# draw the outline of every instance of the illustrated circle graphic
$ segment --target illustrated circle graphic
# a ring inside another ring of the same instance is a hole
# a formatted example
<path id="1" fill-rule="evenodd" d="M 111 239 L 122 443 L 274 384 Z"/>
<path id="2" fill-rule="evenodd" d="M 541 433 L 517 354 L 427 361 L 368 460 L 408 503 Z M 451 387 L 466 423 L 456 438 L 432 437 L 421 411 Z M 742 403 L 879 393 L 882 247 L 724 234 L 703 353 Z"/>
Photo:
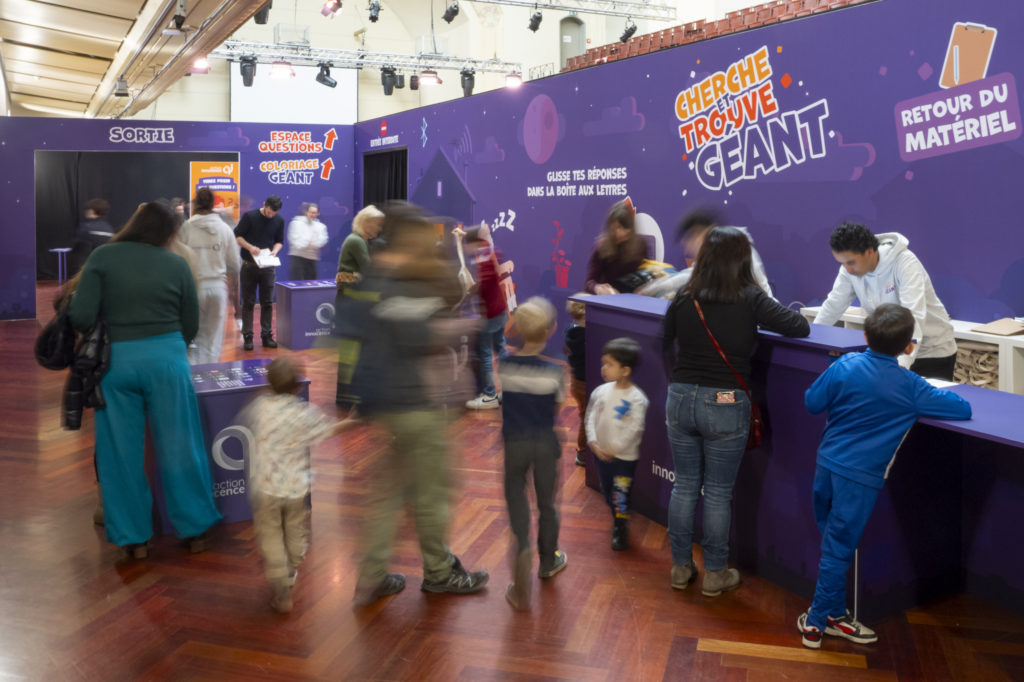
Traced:
<path id="1" fill-rule="evenodd" d="M 528 156 L 534 163 L 539 164 L 545 163 L 552 155 L 558 140 L 559 128 L 557 109 L 552 99 L 546 95 L 538 95 L 529 104 L 525 114 L 523 125 L 523 141 Z"/>

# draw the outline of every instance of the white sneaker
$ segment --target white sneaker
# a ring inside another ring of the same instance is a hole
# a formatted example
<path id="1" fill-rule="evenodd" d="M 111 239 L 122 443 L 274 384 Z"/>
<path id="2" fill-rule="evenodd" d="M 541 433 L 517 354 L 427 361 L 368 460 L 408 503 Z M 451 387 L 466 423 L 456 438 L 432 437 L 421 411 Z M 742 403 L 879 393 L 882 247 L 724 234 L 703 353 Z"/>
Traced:
<path id="1" fill-rule="evenodd" d="M 488 396 L 485 394 L 481 394 L 473 399 L 467 401 L 466 408 L 476 410 L 498 409 L 500 406 L 500 401 L 498 395 Z"/>

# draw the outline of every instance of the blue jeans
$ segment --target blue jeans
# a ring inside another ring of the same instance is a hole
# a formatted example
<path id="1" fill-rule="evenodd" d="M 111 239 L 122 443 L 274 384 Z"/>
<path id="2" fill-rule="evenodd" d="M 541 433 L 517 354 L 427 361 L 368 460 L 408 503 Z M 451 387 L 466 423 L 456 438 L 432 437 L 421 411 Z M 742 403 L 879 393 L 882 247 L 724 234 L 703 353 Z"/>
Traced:
<path id="1" fill-rule="evenodd" d="M 487 319 L 483 327 L 477 334 L 477 353 L 480 365 L 477 377 L 477 393 L 492 396 L 496 393 L 493 368 L 492 351 L 500 360 L 509 356 L 505 345 L 504 329 L 507 317 L 506 313 L 502 312 L 499 316 Z"/>
<path id="2" fill-rule="evenodd" d="M 846 575 L 853 560 L 855 551 L 878 496 L 879 489 L 864 485 L 834 473 L 820 465 L 816 467 L 813 489 L 813 496 L 815 520 L 822 535 L 821 557 L 814 599 L 806 622 L 824 631 L 828 616 L 842 616 L 846 610 Z"/>
<path id="3" fill-rule="evenodd" d="M 705 571 L 723 570 L 727 565 L 732 493 L 748 437 L 750 421 L 750 403 L 742 390 L 704 387 L 690 384 L 671 383 L 669 387 L 666 408 L 667 431 L 675 469 L 675 481 L 670 500 L 668 531 L 674 566 L 692 562 L 692 543 L 696 504 L 703 488 L 703 546 Z M 731 393 L 734 402 L 718 402 L 718 393 Z"/>

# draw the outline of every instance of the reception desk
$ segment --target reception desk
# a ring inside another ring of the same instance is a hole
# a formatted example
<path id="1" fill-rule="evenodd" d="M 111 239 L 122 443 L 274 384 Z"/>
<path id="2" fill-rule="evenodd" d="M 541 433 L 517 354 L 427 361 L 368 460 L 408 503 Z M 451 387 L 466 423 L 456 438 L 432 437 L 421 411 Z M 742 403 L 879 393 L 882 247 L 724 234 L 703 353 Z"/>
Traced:
<path id="1" fill-rule="evenodd" d="M 860 617 L 874 620 L 959 591 L 968 591 L 1024 611 L 1024 551 L 1012 529 L 1024 510 L 1024 397 L 960 385 L 954 389 L 971 403 L 976 417 L 967 423 L 925 419 L 913 427 L 903 444 L 862 539 L 856 576 L 851 569 L 849 595 L 858 595 Z M 811 500 L 817 448 L 825 423 L 824 415 L 809 415 L 804 406 L 804 391 L 841 354 L 865 348 L 862 332 L 812 324 L 809 338 L 791 339 L 763 331 L 754 360 L 751 389 L 764 414 L 766 433 L 761 447 L 746 453 L 735 488 L 730 558 L 741 570 L 757 574 L 808 599 L 812 598 L 820 552 L 820 535 L 814 520 Z M 607 340 L 629 335 L 642 345 L 641 362 L 633 377 L 651 400 L 632 497 L 635 511 L 665 525 L 674 472 L 666 431 L 664 410 L 669 371 L 661 353 L 662 321 L 669 302 L 633 295 L 587 297 L 587 388 L 600 385 L 600 350 Z M 593 458 L 588 458 L 587 484 L 598 488 Z"/>
<path id="2" fill-rule="evenodd" d="M 239 423 L 237 417 L 244 407 L 261 392 L 267 390 L 266 367 L 271 362 L 271 358 L 257 358 L 242 361 L 196 365 L 192 366 L 192 380 L 197 396 L 206 450 L 210 460 L 214 499 L 225 523 L 251 520 L 252 513 L 247 494 L 249 456 L 254 445 L 253 435 L 246 425 Z M 147 453 L 147 467 L 154 497 L 157 520 L 153 527 L 169 534 L 174 531 L 166 516 L 158 469 L 153 464 L 151 453 Z M 300 397 L 308 401 L 309 379 L 301 378 Z"/>
<path id="3" fill-rule="evenodd" d="M 330 336 L 335 312 L 335 300 L 337 286 L 334 280 L 309 280 L 276 282 L 275 287 L 277 340 L 282 346 L 294 350 L 308 349 L 316 345 L 318 339 L 325 340 Z"/>

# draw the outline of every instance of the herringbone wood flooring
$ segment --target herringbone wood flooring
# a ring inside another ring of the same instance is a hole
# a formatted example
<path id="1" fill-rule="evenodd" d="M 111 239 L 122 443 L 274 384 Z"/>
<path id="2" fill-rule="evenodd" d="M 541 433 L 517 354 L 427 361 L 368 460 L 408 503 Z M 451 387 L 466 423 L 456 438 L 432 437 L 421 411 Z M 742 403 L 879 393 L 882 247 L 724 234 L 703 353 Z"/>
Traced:
<path id="1" fill-rule="evenodd" d="M 509 537 L 501 488 L 500 416 L 493 412 L 459 415 L 451 427 L 455 476 L 450 544 L 467 566 L 491 571 L 489 589 L 470 596 L 430 595 L 420 592 L 418 547 L 408 522 L 400 533 L 392 565 L 410 577 L 407 590 L 361 611 L 350 608 L 357 550 L 354 539 L 364 510 L 364 484 L 384 443 L 382 434 L 367 426 L 316 448 L 311 547 L 295 592 L 295 609 L 288 615 L 273 614 L 248 523 L 218 527 L 211 551 L 192 556 L 173 538 L 156 539 L 148 562 L 128 562 L 90 521 L 94 502 L 91 417 L 79 433 L 59 429 L 58 407 L 63 375 L 39 369 L 30 357 L 37 322 L 0 323 L 0 364 L 6 377 L 0 391 L 0 679 L 101 680 L 141 679 L 202 680 L 759 680 L 806 679 L 993 680 L 1024 679 L 1024 618 L 964 596 L 875 623 L 880 643 L 866 647 L 829 637 L 820 653 L 802 648 L 794 624 L 806 602 L 755 576 L 746 575 L 740 589 L 715 599 L 669 589 L 669 556 L 665 529 L 638 516 L 632 522 L 632 550 L 616 554 L 609 549 L 609 514 L 597 492 L 584 487 L 583 472 L 572 463 L 576 409 L 567 405 L 560 416 L 562 544 L 570 559 L 566 572 L 536 585 L 532 612 L 512 612 L 502 597 L 509 575 Z M 312 381 L 311 400 L 333 414 L 334 363 L 328 351 L 301 352 Z M 39 311 L 47 318 L 52 289 L 41 290 Z"/>

